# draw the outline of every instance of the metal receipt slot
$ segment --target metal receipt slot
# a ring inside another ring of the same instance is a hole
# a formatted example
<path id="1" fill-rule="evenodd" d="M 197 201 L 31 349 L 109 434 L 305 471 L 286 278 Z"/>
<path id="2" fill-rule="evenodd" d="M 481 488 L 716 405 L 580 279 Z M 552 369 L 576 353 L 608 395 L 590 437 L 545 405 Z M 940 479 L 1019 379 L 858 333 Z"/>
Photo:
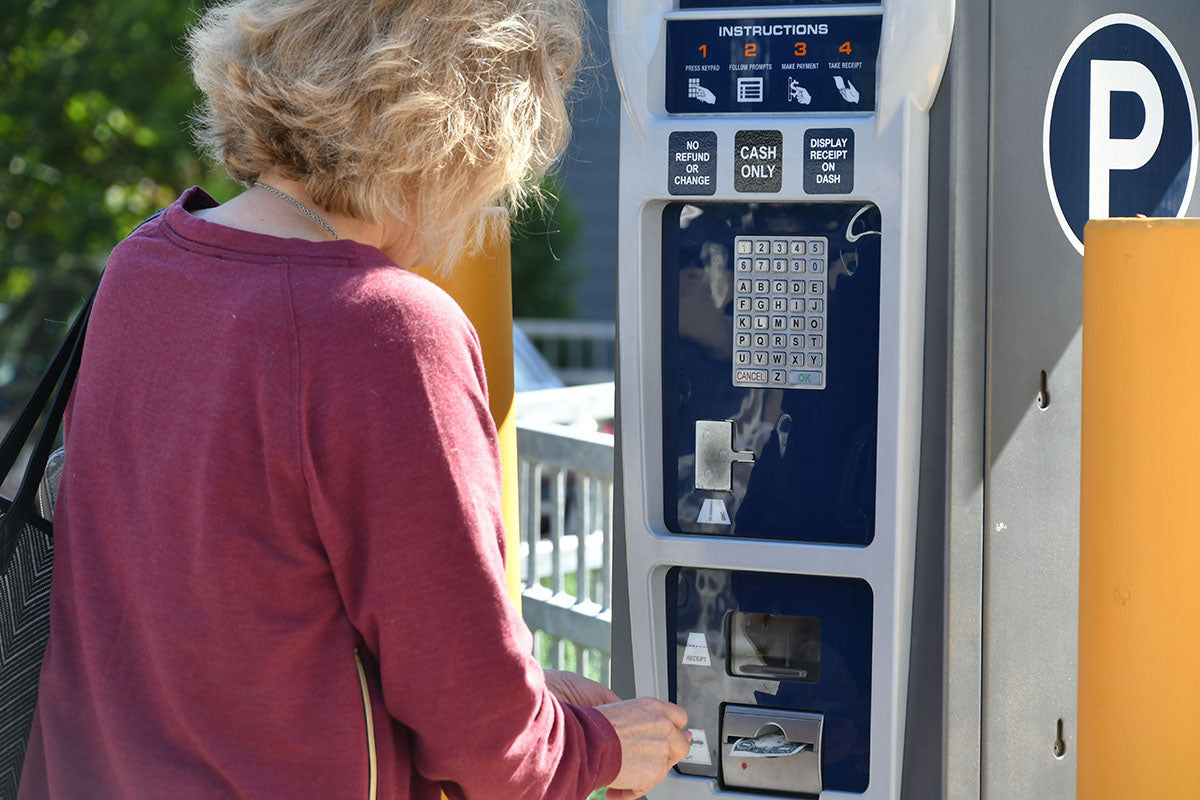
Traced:
<path id="1" fill-rule="evenodd" d="M 819 795 L 823 787 L 821 769 L 824 715 L 758 707 L 729 705 L 724 708 L 721 725 L 721 752 L 723 784 L 728 787 L 814 795 Z"/>

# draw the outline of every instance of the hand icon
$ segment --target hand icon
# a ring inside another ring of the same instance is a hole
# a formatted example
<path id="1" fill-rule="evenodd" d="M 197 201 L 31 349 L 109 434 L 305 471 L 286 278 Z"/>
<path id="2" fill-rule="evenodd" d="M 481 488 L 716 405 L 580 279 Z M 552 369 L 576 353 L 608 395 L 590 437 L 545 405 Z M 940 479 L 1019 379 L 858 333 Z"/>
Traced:
<path id="1" fill-rule="evenodd" d="M 716 105 L 716 97 L 710 90 L 702 86 L 697 87 L 696 97 L 702 102 L 712 105 Z"/>
<path id="2" fill-rule="evenodd" d="M 812 99 L 810 93 L 794 79 L 789 78 L 789 99 L 803 105 L 807 105 L 811 103 Z"/>
<path id="3" fill-rule="evenodd" d="M 860 93 L 849 80 L 845 80 L 840 76 L 834 76 L 834 80 L 840 94 L 846 102 L 857 104 L 860 99 Z"/>

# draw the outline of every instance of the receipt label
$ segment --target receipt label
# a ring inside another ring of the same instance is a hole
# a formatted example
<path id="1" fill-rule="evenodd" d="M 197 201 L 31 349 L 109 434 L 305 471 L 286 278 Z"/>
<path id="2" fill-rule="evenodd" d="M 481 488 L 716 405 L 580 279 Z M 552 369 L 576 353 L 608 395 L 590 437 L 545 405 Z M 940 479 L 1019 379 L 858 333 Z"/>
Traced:
<path id="1" fill-rule="evenodd" d="M 701 632 L 690 632 L 683 657 L 683 665 L 711 667 L 711 662 L 705 634 Z"/>

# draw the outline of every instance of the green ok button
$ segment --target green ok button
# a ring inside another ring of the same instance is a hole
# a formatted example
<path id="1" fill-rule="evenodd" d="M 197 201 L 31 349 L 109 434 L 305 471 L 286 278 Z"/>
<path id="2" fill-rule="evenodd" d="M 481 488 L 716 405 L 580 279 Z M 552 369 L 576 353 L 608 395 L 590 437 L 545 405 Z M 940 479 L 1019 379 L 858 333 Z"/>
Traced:
<path id="1" fill-rule="evenodd" d="M 822 383 L 822 373 L 811 371 L 791 371 L 789 377 L 789 383 L 793 385 L 818 385 Z"/>

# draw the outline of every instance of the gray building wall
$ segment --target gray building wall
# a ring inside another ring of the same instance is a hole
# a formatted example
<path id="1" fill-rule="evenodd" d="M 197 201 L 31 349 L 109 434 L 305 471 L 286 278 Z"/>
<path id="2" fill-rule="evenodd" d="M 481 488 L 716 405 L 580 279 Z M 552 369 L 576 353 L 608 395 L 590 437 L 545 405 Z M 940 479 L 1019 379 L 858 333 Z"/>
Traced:
<path id="1" fill-rule="evenodd" d="M 577 318 L 613 320 L 616 312 L 616 250 L 618 183 L 619 93 L 611 63 L 607 27 L 607 0 L 585 0 L 592 22 L 589 31 L 590 63 L 575 94 L 573 109 L 574 135 L 561 168 L 566 197 L 581 215 L 581 229 L 574 251 L 568 256 L 576 265 L 580 277 L 574 295 Z"/>

